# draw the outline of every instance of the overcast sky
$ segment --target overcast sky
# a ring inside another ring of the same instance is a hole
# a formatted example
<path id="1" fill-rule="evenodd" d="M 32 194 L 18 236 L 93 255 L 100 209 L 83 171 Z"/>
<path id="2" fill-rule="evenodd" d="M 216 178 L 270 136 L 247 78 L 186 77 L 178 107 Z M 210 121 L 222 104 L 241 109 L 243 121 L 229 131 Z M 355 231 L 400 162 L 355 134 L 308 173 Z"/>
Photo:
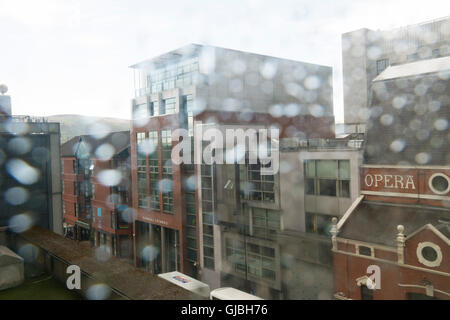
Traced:
<path id="1" fill-rule="evenodd" d="M 335 113 L 338 123 L 343 120 L 342 107 L 341 33 L 365 27 L 373 29 L 387 29 L 439 18 L 450 14 L 450 0 L 342 0 L 338 1 L 330 0 L 218 0 L 160 1 L 146 0 L 108 1 L 104 0 L 86 1 L 42 0 L 38 1 L 0 0 L 0 82 L 8 85 L 13 105 L 13 114 L 49 115 L 58 114 L 76 114 L 130 118 L 130 102 L 133 96 L 132 72 L 128 66 L 190 43 L 207 44 L 296 60 L 332 66 L 334 71 L 334 103 Z"/>

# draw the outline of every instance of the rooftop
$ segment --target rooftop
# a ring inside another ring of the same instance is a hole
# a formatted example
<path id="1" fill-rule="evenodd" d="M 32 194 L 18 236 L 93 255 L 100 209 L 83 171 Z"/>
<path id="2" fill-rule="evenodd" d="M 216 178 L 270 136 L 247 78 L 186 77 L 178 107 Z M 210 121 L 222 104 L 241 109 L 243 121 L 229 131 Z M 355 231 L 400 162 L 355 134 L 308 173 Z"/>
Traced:
<path id="1" fill-rule="evenodd" d="M 377 76 L 373 81 L 374 82 L 414 76 L 431 73 L 444 72 L 450 72 L 450 56 L 445 56 L 447 57 L 443 57 L 418 61 L 398 65 L 390 66 Z"/>
<path id="2" fill-rule="evenodd" d="M 117 155 L 126 150 L 130 145 L 130 131 L 120 131 L 116 132 L 112 132 L 107 135 L 103 138 L 97 139 L 93 136 L 89 135 L 84 135 L 76 136 L 64 143 L 61 147 L 61 157 L 75 157 L 75 153 L 81 150 L 78 148 L 83 148 L 83 152 L 89 153 L 89 157 L 94 157 L 95 152 L 98 147 L 104 144 L 109 144 L 113 146 L 115 151 L 113 155 Z M 82 144 L 77 144 L 81 141 Z"/>
<path id="3" fill-rule="evenodd" d="M 143 300 L 158 300 L 179 299 L 186 300 L 203 298 L 182 288 L 145 271 L 136 268 L 126 263 L 115 257 L 112 257 L 106 261 L 99 261 L 95 256 L 95 249 L 81 243 L 66 238 L 41 227 L 34 227 L 18 235 L 18 236 L 64 260 L 70 264 L 79 266 L 82 271 L 97 279 L 107 279 L 107 284 L 115 290 L 132 299 Z"/>
<path id="4" fill-rule="evenodd" d="M 358 206 L 357 206 L 343 225 L 338 236 L 343 238 L 391 246 L 396 246 L 397 225 L 403 225 L 405 228 L 405 234 L 408 235 L 427 224 L 431 224 L 435 227 L 448 238 L 450 238 L 450 209 L 435 208 L 409 205 L 402 205 L 364 201 Z"/>

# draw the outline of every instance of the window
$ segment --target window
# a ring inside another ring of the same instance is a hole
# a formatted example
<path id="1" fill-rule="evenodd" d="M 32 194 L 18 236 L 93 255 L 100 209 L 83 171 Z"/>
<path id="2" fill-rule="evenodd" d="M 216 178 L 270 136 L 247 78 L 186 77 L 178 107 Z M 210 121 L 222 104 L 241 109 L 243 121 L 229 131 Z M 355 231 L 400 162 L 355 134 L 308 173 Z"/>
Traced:
<path id="1" fill-rule="evenodd" d="M 161 115 L 166 114 L 174 114 L 176 110 L 176 98 L 169 98 L 164 100 L 163 100 L 161 105 L 160 112 Z"/>
<path id="2" fill-rule="evenodd" d="M 252 216 L 253 232 L 253 236 L 265 238 L 270 238 L 274 236 L 280 229 L 280 216 L 277 211 L 258 208 L 252 208 Z"/>
<path id="3" fill-rule="evenodd" d="M 138 187 L 138 206 L 141 208 L 148 208 L 147 197 L 148 190 L 147 189 L 147 182 L 146 159 L 146 154 L 142 150 L 142 145 L 146 138 L 146 134 L 147 133 L 143 132 L 136 133 L 137 148 L 138 152 L 137 161 L 137 165 Z"/>
<path id="4" fill-rule="evenodd" d="M 414 53 L 407 56 L 408 63 L 409 62 L 417 61 L 419 58 L 418 53 Z"/>
<path id="5" fill-rule="evenodd" d="M 261 175 L 261 166 L 263 165 L 259 164 L 249 164 L 247 173 L 248 173 L 249 188 L 248 189 L 248 199 L 251 200 L 273 202 L 275 202 L 274 177 L 274 175 Z M 266 164 L 268 165 L 263 166 L 270 166 L 270 164 Z"/>
<path id="6" fill-rule="evenodd" d="M 232 270 L 237 273 L 244 274 L 245 276 L 246 270 L 245 245 L 243 241 L 238 240 L 226 239 L 225 246 L 226 244 L 226 258 L 228 262 L 232 267 Z"/>
<path id="7" fill-rule="evenodd" d="M 190 59 L 185 59 L 185 60 L 170 64 L 158 69 L 151 72 L 147 75 L 147 87 L 151 93 L 155 93 L 160 92 L 164 90 L 168 90 L 172 89 L 176 87 L 184 87 L 189 85 L 193 83 L 195 75 L 198 73 L 198 58 L 192 58 Z"/>
<path id="8" fill-rule="evenodd" d="M 66 205 L 65 201 L 62 201 L 62 210 L 64 216 L 66 213 Z"/>
<path id="9" fill-rule="evenodd" d="M 378 75 L 383 71 L 389 66 L 389 59 L 380 59 L 382 60 L 377 60 L 376 65 L 377 71 L 377 75 Z"/>
<path id="10" fill-rule="evenodd" d="M 252 243 L 245 244 L 243 241 L 236 239 L 225 239 L 225 252 L 228 263 L 232 266 L 232 270 L 237 273 L 255 278 L 260 278 L 264 280 L 272 281 L 276 280 L 277 261 L 276 256 L 276 252 L 274 248 L 269 247 Z"/>
<path id="11" fill-rule="evenodd" d="M 330 236 L 329 230 L 330 230 L 332 225 L 331 220 L 332 220 L 332 216 L 323 214 L 313 213 L 308 213 L 307 211 L 305 218 L 306 228 L 306 232 L 320 234 L 318 235 Z"/>
<path id="12" fill-rule="evenodd" d="M 360 255 L 371 256 L 372 254 L 372 249 L 370 247 L 364 246 L 358 246 L 358 251 Z"/>
<path id="13" fill-rule="evenodd" d="M 187 250 L 187 259 L 192 262 L 197 262 L 197 239 L 196 216 L 196 208 L 195 189 L 191 188 L 185 188 L 185 199 L 187 219 L 187 227 L 186 227 L 188 247 Z M 185 185 L 188 177 L 194 177 L 194 169 L 193 165 L 183 165 L 183 170 L 185 175 L 184 178 Z"/>
<path id="14" fill-rule="evenodd" d="M 155 147 L 153 152 L 149 156 L 149 165 L 148 172 L 149 170 L 150 190 L 150 208 L 156 210 L 160 210 L 160 197 L 159 182 L 158 184 L 159 178 L 159 159 L 158 146 L 159 144 L 158 131 L 149 131 L 148 136 L 149 142 Z"/>
<path id="15" fill-rule="evenodd" d="M 179 252 L 180 248 L 179 243 L 179 235 L 178 231 L 169 228 L 165 228 L 166 257 L 168 264 L 168 272 L 173 271 L 180 270 L 180 256 Z"/>
<path id="16" fill-rule="evenodd" d="M 213 199 L 213 193 L 212 174 L 213 170 L 211 165 L 201 165 L 201 188 L 202 196 L 203 224 L 202 222 L 203 230 L 203 242 L 204 264 L 204 268 L 215 269 L 214 258 L 214 232 L 213 228 L 214 222 Z"/>
<path id="17" fill-rule="evenodd" d="M 192 95 L 185 95 L 187 96 L 183 96 L 183 110 L 185 114 L 185 117 L 187 121 L 187 126 L 189 134 L 189 136 L 193 136 L 193 129 L 194 131 L 193 124 L 193 99 Z"/>
<path id="18" fill-rule="evenodd" d="M 173 180 L 172 175 L 172 159 L 171 161 L 172 143 L 171 130 L 161 130 L 162 152 L 162 164 L 163 162 L 162 175 L 163 179 L 168 181 L 165 189 L 169 188 L 173 188 L 172 181 Z M 173 189 L 169 190 L 163 190 L 163 212 L 173 213 Z"/>
<path id="19" fill-rule="evenodd" d="M 305 194 L 308 195 L 327 196 L 350 197 L 350 164 L 349 160 L 308 160 L 304 162 L 305 184 Z"/>
<path id="20" fill-rule="evenodd" d="M 155 116 L 155 109 L 154 102 L 149 102 L 149 115 L 151 116 Z"/>

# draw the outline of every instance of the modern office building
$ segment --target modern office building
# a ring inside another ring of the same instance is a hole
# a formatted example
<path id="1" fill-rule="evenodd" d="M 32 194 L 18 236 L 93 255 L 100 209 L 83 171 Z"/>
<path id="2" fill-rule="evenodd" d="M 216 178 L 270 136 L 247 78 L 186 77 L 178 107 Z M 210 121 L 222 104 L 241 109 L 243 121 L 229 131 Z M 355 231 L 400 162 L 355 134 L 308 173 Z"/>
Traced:
<path id="1" fill-rule="evenodd" d="M 0 227 L 7 227 L 14 232 L 23 232 L 34 225 L 38 225 L 57 233 L 62 234 L 61 193 L 61 176 L 59 156 L 60 127 L 58 123 L 47 122 L 43 119 L 36 117 L 11 115 L 11 97 L 4 95 L 7 89 L 5 85 L 1 86 L 0 105 L 0 186 L 1 193 L 0 204 L 2 209 L 0 213 Z"/>
<path id="2" fill-rule="evenodd" d="M 129 145 L 130 131 L 115 132 L 99 137 L 89 135 L 77 136 L 68 141 L 61 146 L 61 161 L 63 165 L 62 181 L 63 185 L 63 208 L 65 232 L 67 237 L 80 241 L 91 241 L 93 245 L 102 247 L 112 255 L 132 261 L 133 251 L 132 219 L 131 200 Z"/>
<path id="3" fill-rule="evenodd" d="M 390 30 L 372 30 L 365 28 L 343 34 L 342 41 L 343 78 L 344 88 L 344 119 L 347 126 L 346 131 L 355 132 L 362 132 L 366 129 L 364 125 L 370 115 L 369 108 L 372 98 L 371 94 L 372 80 L 388 67 L 423 60 L 450 56 L 450 17 L 444 18 Z"/>
<path id="4" fill-rule="evenodd" d="M 172 140 L 172 134 L 176 129 L 185 128 L 191 141 L 194 158 L 203 153 L 202 137 L 195 128 L 210 128 L 216 126 L 229 125 L 241 128 L 252 126 L 259 128 L 280 128 L 280 137 L 334 138 L 334 122 L 332 101 L 331 68 L 305 63 L 215 47 L 199 45 L 189 45 L 157 57 L 134 65 L 136 94 L 132 103 L 134 123 L 131 133 L 131 165 L 132 169 L 133 207 L 136 211 L 135 228 L 135 264 L 156 273 L 178 270 L 208 283 L 214 288 L 220 286 L 221 254 L 218 250 L 220 227 L 216 224 L 218 205 L 214 200 L 217 187 L 214 164 L 177 164 L 172 162 L 171 153 L 180 141 Z M 259 192 L 260 196 L 274 199 L 274 191 L 267 190 L 264 194 Z M 280 201 L 278 195 L 275 201 Z"/>
<path id="5" fill-rule="evenodd" d="M 446 56 L 389 66 L 374 79 L 371 86 L 373 99 L 370 109 L 372 115 L 369 119 L 363 166 L 361 170 L 361 195 L 352 205 L 350 210 L 334 224 L 332 231 L 334 262 L 335 296 L 341 299 L 398 299 L 402 300 L 429 299 L 450 299 L 450 155 L 448 121 L 450 114 L 450 99 L 448 94 L 450 83 L 450 57 Z"/>
<path id="6" fill-rule="evenodd" d="M 333 276 L 330 229 L 332 216 L 342 216 L 359 194 L 359 167 L 362 161 L 362 141 L 360 136 L 350 136 L 345 139 L 316 139 L 284 138 L 280 139 L 279 171 L 272 175 L 260 175 L 261 165 L 248 163 L 235 166 L 231 165 L 215 165 L 212 170 L 202 170 L 202 195 L 210 193 L 203 182 L 211 175 L 214 188 L 211 202 L 216 211 L 212 225 L 214 229 L 214 248 L 218 286 L 231 286 L 267 299 L 331 299 L 333 295 Z"/>

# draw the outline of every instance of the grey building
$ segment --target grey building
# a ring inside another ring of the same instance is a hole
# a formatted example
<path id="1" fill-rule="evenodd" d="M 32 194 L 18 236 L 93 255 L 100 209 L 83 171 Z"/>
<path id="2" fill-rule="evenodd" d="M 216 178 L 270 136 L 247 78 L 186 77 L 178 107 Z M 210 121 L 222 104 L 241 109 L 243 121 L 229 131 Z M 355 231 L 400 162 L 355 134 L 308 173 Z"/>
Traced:
<path id="1" fill-rule="evenodd" d="M 62 235 L 63 225 L 61 194 L 60 130 L 59 123 L 51 123 L 39 118 L 27 116 L 13 116 L 9 114 L 0 121 L 0 188 L 1 192 L 0 203 L 1 210 L 0 215 L 0 227 L 6 227 L 15 232 L 23 232 L 35 224 Z"/>
<path id="2" fill-rule="evenodd" d="M 217 175 L 213 165 L 176 165 L 170 161 L 170 151 L 179 141 L 171 139 L 172 131 L 181 128 L 188 128 L 192 141 L 202 141 L 194 129 L 194 122 L 207 126 L 227 126 L 268 128 L 274 126 L 280 129 L 280 137 L 334 138 L 334 123 L 331 79 L 333 70 L 329 67 L 210 46 L 192 44 L 131 66 L 135 75 L 136 97 L 132 100 L 133 122 L 131 133 L 131 158 L 133 197 L 133 207 L 137 213 L 135 223 L 135 265 L 157 273 L 177 270 L 198 278 L 216 288 L 220 285 L 221 263 L 222 259 L 219 229 L 217 222 L 218 209 L 224 215 L 237 209 L 236 204 L 240 197 L 227 197 L 227 202 L 220 204 L 214 201 Z M 145 250 L 156 247 L 159 253 L 152 261 L 148 261 Z M 266 190 L 264 194 L 255 190 L 258 194 L 280 202 L 274 191 Z M 138 152 L 145 149 L 146 143 L 157 146 L 152 152 Z M 158 189 L 161 180 L 167 181 L 168 191 Z M 203 150 L 194 143 L 193 151 L 194 157 Z M 195 182 L 195 188 L 186 187 L 193 178 Z"/>
<path id="3" fill-rule="evenodd" d="M 369 116 L 369 107 L 372 98 L 371 94 L 372 80 L 388 67 L 421 60 L 443 57 L 450 55 L 450 17 L 439 19 L 389 30 L 372 30 L 365 28 L 342 34 L 342 43 L 343 78 L 344 88 L 344 119 L 347 126 L 347 131 L 360 132 L 365 130 L 364 124 Z"/>
<path id="4" fill-rule="evenodd" d="M 343 216 L 352 203 L 359 195 L 359 167 L 362 161 L 362 140 L 360 134 L 342 139 L 312 139 L 284 138 L 280 139 L 279 172 L 272 175 L 260 175 L 261 164 L 244 164 L 203 166 L 201 172 L 202 190 L 202 203 L 212 207 L 215 214 L 210 226 L 202 226 L 214 230 L 214 238 L 212 242 L 215 266 L 214 270 L 203 270 L 202 279 L 214 287 L 232 286 L 267 299 L 331 299 L 333 292 L 333 276 L 330 231 L 332 216 Z"/>

